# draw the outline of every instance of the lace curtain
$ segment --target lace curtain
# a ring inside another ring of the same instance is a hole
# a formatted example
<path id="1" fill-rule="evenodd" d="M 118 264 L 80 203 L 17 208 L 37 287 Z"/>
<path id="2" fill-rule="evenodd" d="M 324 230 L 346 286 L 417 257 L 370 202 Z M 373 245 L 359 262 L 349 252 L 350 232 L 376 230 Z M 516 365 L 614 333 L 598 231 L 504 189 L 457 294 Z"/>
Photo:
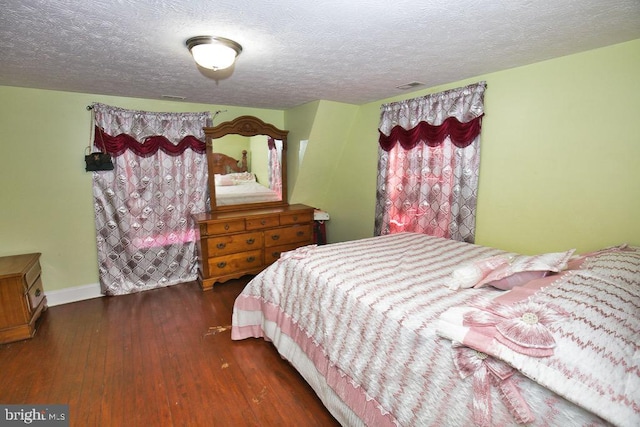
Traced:
<path id="1" fill-rule="evenodd" d="M 481 123 L 484 112 L 483 98 L 486 87 L 485 81 L 468 86 L 418 98 L 382 105 L 381 110 L 375 227 L 375 235 L 407 231 L 416 232 L 474 243 L 479 163 L 479 150 Z"/>
<path id="2" fill-rule="evenodd" d="M 207 194 L 207 172 L 203 129 L 211 120 L 211 113 L 162 113 L 128 110 L 101 104 L 92 104 L 95 120 L 94 144 L 99 150 L 103 148 L 113 156 L 114 171 L 93 172 L 93 186 L 100 283 L 102 292 L 107 295 L 126 294 L 195 280 L 197 276 L 196 233 L 191 214 L 205 211 Z"/>
<path id="3" fill-rule="evenodd" d="M 283 142 L 280 140 L 275 140 L 272 138 L 268 138 L 268 160 L 269 168 L 268 166 L 269 180 L 269 188 L 277 192 L 281 199 L 282 197 L 282 179 L 281 181 L 282 172 L 281 161 L 283 149 Z"/>

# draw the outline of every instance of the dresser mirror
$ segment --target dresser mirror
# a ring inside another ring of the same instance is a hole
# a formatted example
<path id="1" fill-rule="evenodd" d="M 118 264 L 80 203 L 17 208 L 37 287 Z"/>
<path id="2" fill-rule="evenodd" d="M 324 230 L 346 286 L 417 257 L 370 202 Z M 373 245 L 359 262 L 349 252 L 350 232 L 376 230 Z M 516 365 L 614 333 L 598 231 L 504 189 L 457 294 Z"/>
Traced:
<path id="1" fill-rule="evenodd" d="M 213 127 L 204 128 L 207 145 L 207 155 L 211 211 L 224 211 L 281 206 L 287 206 L 287 185 L 286 160 L 287 138 L 288 131 L 279 129 L 253 116 L 241 116 L 235 119 Z"/>

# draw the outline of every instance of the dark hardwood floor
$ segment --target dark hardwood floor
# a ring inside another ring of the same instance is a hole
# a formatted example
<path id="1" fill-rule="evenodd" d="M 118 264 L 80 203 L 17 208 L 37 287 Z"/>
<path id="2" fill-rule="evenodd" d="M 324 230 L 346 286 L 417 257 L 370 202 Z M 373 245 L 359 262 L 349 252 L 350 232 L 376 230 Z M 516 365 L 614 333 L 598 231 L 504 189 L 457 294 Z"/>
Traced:
<path id="1" fill-rule="evenodd" d="M 48 308 L 38 323 L 38 329 L 34 339 L 0 345 L 0 404 L 69 404 L 70 426 L 338 426 L 337 422 L 323 406 L 313 391 L 292 367 L 280 357 L 273 346 L 261 339 L 230 341 L 230 328 L 233 301 L 249 279 L 242 279 L 216 285 L 212 291 L 202 292 L 195 282 L 124 296 L 100 298 Z"/>

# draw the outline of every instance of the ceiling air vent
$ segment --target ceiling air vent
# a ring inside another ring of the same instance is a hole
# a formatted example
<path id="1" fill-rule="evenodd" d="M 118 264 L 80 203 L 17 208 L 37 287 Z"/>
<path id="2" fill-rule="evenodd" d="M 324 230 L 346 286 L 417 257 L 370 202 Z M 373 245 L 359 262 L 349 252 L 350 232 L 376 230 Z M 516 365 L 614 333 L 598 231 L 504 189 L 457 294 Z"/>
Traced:
<path id="1" fill-rule="evenodd" d="M 176 100 L 184 100 L 187 98 L 183 96 L 171 95 L 161 95 L 161 97 L 165 99 Z"/>
<path id="2" fill-rule="evenodd" d="M 414 81 L 403 85 L 398 86 L 395 88 L 402 90 L 406 90 L 414 88 L 421 86 L 424 86 L 424 83 Z"/>

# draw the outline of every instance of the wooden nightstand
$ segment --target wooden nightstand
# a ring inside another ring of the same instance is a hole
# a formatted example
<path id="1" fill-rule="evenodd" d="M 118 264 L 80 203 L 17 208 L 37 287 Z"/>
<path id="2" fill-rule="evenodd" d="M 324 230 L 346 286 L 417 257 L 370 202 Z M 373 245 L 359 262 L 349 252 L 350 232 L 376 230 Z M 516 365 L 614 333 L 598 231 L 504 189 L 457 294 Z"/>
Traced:
<path id="1" fill-rule="evenodd" d="M 31 338 L 35 333 L 35 324 L 40 315 L 47 307 L 41 279 L 40 253 L 0 257 L 0 343 L 6 343 Z"/>

